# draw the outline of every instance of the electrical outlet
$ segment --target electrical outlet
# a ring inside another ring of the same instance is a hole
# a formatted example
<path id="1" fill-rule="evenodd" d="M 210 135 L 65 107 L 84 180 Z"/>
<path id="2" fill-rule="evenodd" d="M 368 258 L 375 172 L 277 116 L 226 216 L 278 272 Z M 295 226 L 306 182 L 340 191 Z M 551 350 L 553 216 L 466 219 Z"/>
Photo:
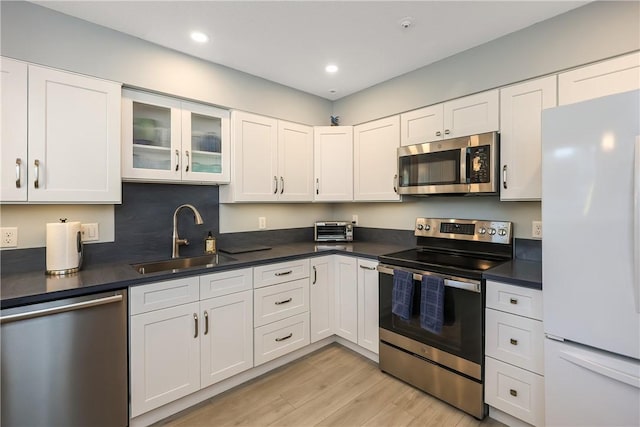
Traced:
<path id="1" fill-rule="evenodd" d="M 259 222 L 259 229 L 266 229 L 266 217 L 260 217 L 258 218 Z"/>
<path id="2" fill-rule="evenodd" d="M 357 225 L 358 221 L 358 215 L 354 215 L 356 214 L 352 215 L 352 224 Z"/>
<path id="3" fill-rule="evenodd" d="M 81 224 L 81 237 L 83 242 L 94 241 L 99 240 L 99 230 L 98 223 L 90 223 L 86 224 Z"/>
<path id="4" fill-rule="evenodd" d="M 2 227 L 0 230 L 1 239 L 0 243 L 0 247 L 5 248 L 18 247 L 18 231 L 17 227 Z"/>
<path id="5" fill-rule="evenodd" d="M 543 231 L 542 230 L 542 222 L 540 221 L 532 221 L 532 237 L 535 238 L 542 238 Z"/>

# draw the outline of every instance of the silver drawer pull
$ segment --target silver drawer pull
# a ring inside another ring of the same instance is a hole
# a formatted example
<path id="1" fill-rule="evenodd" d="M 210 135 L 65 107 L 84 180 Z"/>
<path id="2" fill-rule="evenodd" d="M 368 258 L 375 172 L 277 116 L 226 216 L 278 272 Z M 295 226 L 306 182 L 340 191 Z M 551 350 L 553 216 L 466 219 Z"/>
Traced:
<path id="1" fill-rule="evenodd" d="M 194 319 L 195 329 L 194 334 L 194 338 L 197 338 L 198 336 L 198 317 L 196 313 L 193 314 Z"/>
<path id="2" fill-rule="evenodd" d="M 289 271 L 275 273 L 275 276 L 282 276 L 290 274 L 294 271 L 290 270 L 287 270 Z"/>
<path id="3" fill-rule="evenodd" d="M 510 301 L 510 303 L 516 305 L 518 304 L 518 300 L 515 298 L 511 298 Z"/>
<path id="4" fill-rule="evenodd" d="M 207 335 L 209 331 L 209 319 L 208 312 L 206 311 L 204 311 L 205 327 L 204 335 Z"/>
<path id="5" fill-rule="evenodd" d="M 518 345 L 518 340 L 516 339 L 511 338 L 510 340 L 510 344 L 515 345 L 513 346 Z"/>
<path id="6" fill-rule="evenodd" d="M 179 150 L 176 149 L 175 151 L 176 161 L 176 165 L 175 170 L 176 172 L 179 171 L 180 155 Z"/>
<path id="7" fill-rule="evenodd" d="M 186 163 L 185 172 L 189 172 L 189 166 L 191 161 L 190 160 L 190 155 L 188 150 L 185 151 L 186 159 Z"/>
<path id="8" fill-rule="evenodd" d="M 283 194 L 284 190 L 284 179 L 281 175 L 280 180 L 281 185 L 280 194 Z"/>
<path id="9" fill-rule="evenodd" d="M 289 299 L 281 301 L 277 301 L 276 300 L 275 305 L 280 305 L 288 303 L 292 301 L 292 298 L 289 298 Z"/>
<path id="10" fill-rule="evenodd" d="M 371 267 L 363 265 L 360 265 L 360 268 L 368 270 L 374 270 L 374 271 L 378 269 L 375 267 Z"/>
<path id="11" fill-rule="evenodd" d="M 279 338 L 275 338 L 276 343 L 277 342 L 280 342 L 291 338 L 293 335 L 291 332 L 290 334 L 284 337 Z"/>
<path id="12" fill-rule="evenodd" d="M 312 266 L 314 272 L 314 276 L 312 284 L 316 284 L 317 282 L 317 270 L 316 266 Z"/>
<path id="13" fill-rule="evenodd" d="M 37 189 L 39 188 L 40 167 L 40 163 L 38 159 L 37 158 L 34 162 L 34 169 L 35 175 L 34 184 L 34 188 Z"/>
<path id="14" fill-rule="evenodd" d="M 510 391 L 509 391 L 511 396 L 517 397 L 518 394 L 517 391 L 518 390 L 510 389 Z"/>
<path id="15" fill-rule="evenodd" d="M 21 188 L 21 163 L 22 163 L 20 158 L 16 158 L 16 188 Z"/>

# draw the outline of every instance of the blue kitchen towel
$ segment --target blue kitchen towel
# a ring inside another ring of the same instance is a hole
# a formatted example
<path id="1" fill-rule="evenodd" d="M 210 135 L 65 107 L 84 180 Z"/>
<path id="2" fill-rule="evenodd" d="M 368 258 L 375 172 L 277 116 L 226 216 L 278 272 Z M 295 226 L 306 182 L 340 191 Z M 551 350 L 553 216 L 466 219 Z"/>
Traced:
<path id="1" fill-rule="evenodd" d="M 439 334 L 442 330 L 444 315 L 444 293 L 445 295 L 444 279 L 438 277 L 423 275 L 422 279 L 421 288 L 420 315 L 420 327 L 432 333 Z"/>
<path id="2" fill-rule="evenodd" d="M 404 320 L 409 320 L 411 316 L 414 290 L 413 273 L 401 270 L 394 270 L 392 296 L 392 313 Z"/>

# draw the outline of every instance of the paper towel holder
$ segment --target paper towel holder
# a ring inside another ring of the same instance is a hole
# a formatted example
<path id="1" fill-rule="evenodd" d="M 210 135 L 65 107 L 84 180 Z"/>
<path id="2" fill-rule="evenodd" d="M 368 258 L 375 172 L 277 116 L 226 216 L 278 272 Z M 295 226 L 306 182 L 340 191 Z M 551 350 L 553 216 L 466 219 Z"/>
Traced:
<path id="1" fill-rule="evenodd" d="M 60 218 L 60 223 L 47 224 L 47 263 L 46 274 L 52 276 L 67 276 L 78 272 L 83 265 L 84 251 L 82 240 L 81 226 L 79 222 L 67 223 L 67 218 Z M 49 226 L 58 226 L 62 224 L 68 224 L 72 230 L 68 231 L 61 236 L 59 234 L 49 233 Z"/>

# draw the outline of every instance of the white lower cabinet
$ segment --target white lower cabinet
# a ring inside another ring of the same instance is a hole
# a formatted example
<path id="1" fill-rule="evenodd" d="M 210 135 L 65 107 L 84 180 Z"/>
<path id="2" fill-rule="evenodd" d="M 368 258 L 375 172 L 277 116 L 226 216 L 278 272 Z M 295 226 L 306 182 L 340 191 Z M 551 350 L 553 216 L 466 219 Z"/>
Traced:
<path id="1" fill-rule="evenodd" d="M 131 417 L 135 417 L 253 367 L 253 312 L 252 269 L 244 269 L 166 281 L 130 288 L 130 351 Z M 218 295 L 200 301 L 201 296 Z"/>
<path id="2" fill-rule="evenodd" d="M 309 311 L 309 259 L 304 259 L 255 267 L 253 271 L 255 284 L 253 293 L 254 299 L 254 360 L 256 366 L 267 362 L 310 344 Z"/>
<path id="3" fill-rule="evenodd" d="M 334 288 L 334 256 L 325 256 L 321 257 L 310 259 L 311 272 L 310 283 L 310 339 L 312 343 L 328 337 L 334 334 L 335 315 Z"/>
<path id="4" fill-rule="evenodd" d="M 358 270 L 357 274 L 358 284 L 358 344 L 363 347 L 377 354 L 379 345 L 379 322 L 378 297 L 379 293 L 378 286 L 378 282 L 377 261 L 371 260 L 357 259 Z"/>
<path id="5" fill-rule="evenodd" d="M 485 400 L 487 404 L 505 413 L 534 426 L 544 425 L 544 355 L 543 351 L 544 341 L 544 332 L 542 322 L 542 291 L 487 280 L 485 348 Z"/>

